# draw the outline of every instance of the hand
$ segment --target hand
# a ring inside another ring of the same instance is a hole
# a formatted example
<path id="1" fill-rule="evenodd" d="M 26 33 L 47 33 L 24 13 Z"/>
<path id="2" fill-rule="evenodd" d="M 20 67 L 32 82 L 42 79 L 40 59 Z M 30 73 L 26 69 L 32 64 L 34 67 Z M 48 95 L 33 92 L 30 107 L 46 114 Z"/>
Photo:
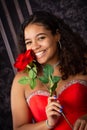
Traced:
<path id="1" fill-rule="evenodd" d="M 81 118 L 77 119 L 77 120 L 74 125 L 74 130 L 87 130 L 87 115 L 82 116 Z"/>
<path id="2" fill-rule="evenodd" d="M 46 110 L 47 118 L 49 126 L 53 126 L 51 127 L 55 126 L 59 119 L 61 115 L 60 113 L 62 112 L 62 108 L 59 102 L 55 97 L 56 96 L 51 96 L 53 97 L 49 97 L 48 100 L 48 105 L 46 106 Z"/>

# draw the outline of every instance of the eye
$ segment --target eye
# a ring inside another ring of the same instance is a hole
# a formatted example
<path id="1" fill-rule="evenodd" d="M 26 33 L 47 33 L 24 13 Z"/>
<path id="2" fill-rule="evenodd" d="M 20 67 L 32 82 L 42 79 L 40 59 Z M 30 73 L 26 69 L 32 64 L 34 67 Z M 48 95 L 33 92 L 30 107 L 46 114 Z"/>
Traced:
<path id="1" fill-rule="evenodd" d="M 26 42 L 25 41 L 25 45 L 31 45 L 32 42 L 30 41 Z"/>
<path id="2" fill-rule="evenodd" d="M 42 36 L 38 37 L 38 40 L 42 40 L 46 38 L 45 36 Z"/>

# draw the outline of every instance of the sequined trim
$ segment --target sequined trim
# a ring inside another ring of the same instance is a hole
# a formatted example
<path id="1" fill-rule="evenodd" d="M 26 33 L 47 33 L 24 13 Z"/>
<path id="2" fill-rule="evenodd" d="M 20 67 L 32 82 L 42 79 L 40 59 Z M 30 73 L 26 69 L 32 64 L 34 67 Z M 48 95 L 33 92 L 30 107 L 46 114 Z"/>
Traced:
<path id="1" fill-rule="evenodd" d="M 70 81 L 65 85 L 62 87 L 61 88 L 61 89 L 57 96 L 59 96 L 62 92 L 73 84 L 79 83 L 85 86 L 86 88 L 87 86 L 87 81 L 85 80 L 72 80 Z"/>
<path id="2" fill-rule="evenodd" d="M 33 92 L 27 97 L 26 101 L 27 99 L 27 103 L 29 103 L 31 98 L 36 95 L 49 96 L 50 95 L 49 92 L 42 90 L 38 90 Z"/>
<path id="3" fill-rule="evenodd" d="M 71 81 L 70 81 L 65 85 L 62 87 L 61 88 L 61 89 L 57 96 L 59 96 L 62 92 L 73 84 L 78 83 L 79 83 L 85 86 L 86 88 L 87 86 L 87 81 L 85 80 L 73 80 Z M 33 96 L 38 95 L 49 96 L 50 95 L 49 92 L 48 92 L 44 90 L 37 90 L 33 92 L 26 98 L 26 100 L 29 105 L 30 100 Z"/>

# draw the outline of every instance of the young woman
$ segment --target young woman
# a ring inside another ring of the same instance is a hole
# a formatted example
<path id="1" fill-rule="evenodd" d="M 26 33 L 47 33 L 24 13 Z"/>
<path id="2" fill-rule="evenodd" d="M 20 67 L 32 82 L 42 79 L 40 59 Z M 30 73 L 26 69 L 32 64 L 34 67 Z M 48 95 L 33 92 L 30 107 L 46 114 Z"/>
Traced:
<path id="1" fill-rule="evenodd" d="M 77 130 L 87 130 L 87 102 L 86 98 L 87 94 L 87 46 L 80 37 L 75 34 L 61 19 L 47 12 L 37 12 L 32 15 L 23 23 L 21 33 L 20 46 L 21 52 L 25 52 L 27 50 L 32 49 L 36 57 L 37 61 L 39 64 L 38 75 L 42 75 L 42 69 L 45 64 L 49 64 L 53 66 L 54 70 L 54 71 L 53 75 L 62 77 L 60 78 L 62 79 L 58 82 L 57 87 L 55 91 L 55 95 L 51 96 L 50 98 L 49 93 L 49 92 L 46 85 L 37 80 L 37 84 L 35 88 L 33 89 L 30 88 L 29 85 L 22 85 L 18 83 L 19 79 L 24 76 L 28 74 L 22 71 L 17 73 L 15 77 L 12 85 L 11 98 L 11 105 L 13 121 L 13 129 L 16 130 L 42 130 L 40 129 L 47 130 L 51 129 L 54 130 L 72 130 L 70 129 Z M 33 118 L 34 122 L 31 122 Z"/>

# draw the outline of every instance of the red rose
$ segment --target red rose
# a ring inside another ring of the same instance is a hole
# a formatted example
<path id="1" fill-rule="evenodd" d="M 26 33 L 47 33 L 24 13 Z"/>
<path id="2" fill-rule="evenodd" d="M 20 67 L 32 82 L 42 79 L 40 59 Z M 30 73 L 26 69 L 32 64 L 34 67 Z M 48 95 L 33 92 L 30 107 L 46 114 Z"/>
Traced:
<path id="1" fill-rule="evenodd" d="M 31 63 L 35 58 L 34 54 L 32 50 L 27 50 L 25 53 L 19 54 L 18 58 L 17 58 L 15 63 L 14 66 L 14 67 L 18 69 L 18 71 L 21 71 L 25 69 L 27 65 Z"/>

